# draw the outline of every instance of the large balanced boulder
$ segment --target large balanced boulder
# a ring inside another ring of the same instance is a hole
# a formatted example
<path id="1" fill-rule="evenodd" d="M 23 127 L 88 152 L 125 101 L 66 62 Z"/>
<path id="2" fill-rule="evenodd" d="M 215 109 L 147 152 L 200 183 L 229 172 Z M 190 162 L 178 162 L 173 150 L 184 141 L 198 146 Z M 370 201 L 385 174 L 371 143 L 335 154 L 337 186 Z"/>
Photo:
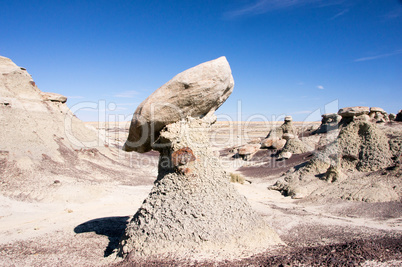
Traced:
<path id="1" fill-rule="evenodd" d="M 189 69 L 177 75 L 150 95 L 147 99 L 140 104 L 134 113 L 129 132 L 128 138 L 123 148 L 126 151 L 134 151 L 142 153 L 150 151 L 153 147 L 155 140 L 159 137 L 159 133 L 162 128 L 168 124 L 176 122 L 189 116 L 197 118 L 201 118 L 212 113 L 222 105 L 232 92 L 234 86 L 234 82 L 229 64 L 224 56 L 220 58 L 204 63 Z"/>

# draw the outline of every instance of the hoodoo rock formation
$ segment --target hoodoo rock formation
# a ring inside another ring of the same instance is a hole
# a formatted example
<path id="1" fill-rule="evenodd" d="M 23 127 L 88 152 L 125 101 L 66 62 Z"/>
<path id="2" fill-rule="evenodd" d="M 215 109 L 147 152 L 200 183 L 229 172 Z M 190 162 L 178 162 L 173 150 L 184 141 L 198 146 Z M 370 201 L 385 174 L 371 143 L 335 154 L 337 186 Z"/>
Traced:
<path id="1" fill-rule="evenodd" d="M 330 195 L 334 197 L 372 202 L 383 201 L 394 201 L 400 198 L 397 192 L 400 188 L 389 181 L 376 177 L 376 172 L 391 168 L 395 168 L 400 151 L 401 143 L 399 135 L 393 136 L 392 131 L 387 133 L 383 130 L 385 126 L 380 122 L 386 122 L 386 112 L 380 108 L 357 107 L 341 108 L 338 113 L 343 118 L 339 120 L 336 114 L 325 115 L 319 129 L 314 134 L 323 134 L 321 138 L 327 139 L 319 142 L 324 144 L 316 151 L 312 159 L 305 164 L 300 166 L 297 170 L 291 170 L 271 188 L 297 198 L 301 198 L 311 195 Z"/>
<path id="2" fill-rule="evenodd" d="M 185 77 L 185 82 L 168 82 L 148 98 L 140 107 L 151 106 L 153 101 L 158 101 L 154 97 L 162 89 L 169 97 L 169 103 L 175 103 L 187 116 L 183 118 L 160 114 L 168 118 L 156 128 L 164 127 L 155 134 L 159 137 L 152 146 L 160 152 L 157 179 L 152 190 L 128 225 L 120 243 L 117 254 L 123 257 L 144 257 L 162 254 L 174 255 L 180 257 L 191 257 L 199 252 L 203 255 L 239 255 L 246 251 L 256 252 L 267 248 L 268 246 L 282 244 L 278 236 L 257 213 L 252 210 L 245 197 L 241 196 L 229 182 L 229 176 L 222 168 L 209 143 L 209 131 L 216 118 L 213 113 L 229 95 L 233 87 L 230 68 L 225 58 L 221 58 L 202 64 L 178 75 L 180 81 Z M 132 150 L 145 151 L 152 145 L 148 143 L 140 148 L 132 146 Z M 138 130 L 135 122 L 133 122 L 131 135 Z M 201 84 L 204 92 L 197 91 L 202 87 L 192 87 L 196 84 Z M 139 107 L 135 114 L 144 114 Z M 154 119 L 149 117 L 147 123 L 152 123 Z M 148 132 L 148 136 L 154 133 Z M 143 136 L 143 133 L 135 136 Z M 177 89 L 173 84 L 178 85 Z"/>

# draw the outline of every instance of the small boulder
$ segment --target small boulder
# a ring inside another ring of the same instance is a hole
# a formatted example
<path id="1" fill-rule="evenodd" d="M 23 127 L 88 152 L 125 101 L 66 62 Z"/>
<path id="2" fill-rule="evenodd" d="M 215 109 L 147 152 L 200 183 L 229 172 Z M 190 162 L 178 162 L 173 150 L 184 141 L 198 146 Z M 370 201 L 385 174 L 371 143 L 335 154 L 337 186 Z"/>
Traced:
<path id="1" fill-rule="evenodd" d="M 262 146 L 259 144 L 247 144 L 239 148 L 239 150 L 238 154 L 241 156 L 245 156 L 256 153 L 260 148 Z"/>
<path id="2" fill-rule="evenodd" d="M 290 152 L 285 152 L 281 153 L 281 154 L 280 158 L 283 159 L 290 159 L 292 157 L 292 153 Z"/>
<path id="3" fill-rule="evenodd" d="M 388 117 L 390 121 L 394 121 L 396 118 L 396 114 L 392 113 L 391 112 L 388 116 Z"/>
<path id="4" fill-rule="evenodd" d="M 278 140 L 277 140 L 273 142 L 271 147 L 278 150 L 282 150 L 285 145 L 287 141 L 284 139 L 280 139 Z"/>
<path id="5" fill-rule="evenodd" d="M 60 94 L 54 93 L 44 92 L 43 91 L 42 96 L 45 102 L 46 101 L 56 102 L 65 103 L 67 101 L 67 97 Z"/>
<path id="6" fill-rule="evenodd" d="M 261 148 L 271 148 L 274 142 L 278 141 L 280 139 L 277 137 L 270 137 L 268 138 L 264 138 L 266 139 L 262 140 L 261 144 Z"/>

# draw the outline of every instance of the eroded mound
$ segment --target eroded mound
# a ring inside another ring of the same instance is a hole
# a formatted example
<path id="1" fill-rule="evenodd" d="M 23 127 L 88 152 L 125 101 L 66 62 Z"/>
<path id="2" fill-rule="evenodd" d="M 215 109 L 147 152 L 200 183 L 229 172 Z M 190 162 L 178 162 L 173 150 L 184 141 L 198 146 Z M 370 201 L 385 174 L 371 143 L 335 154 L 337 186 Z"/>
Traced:
<path id="1" fill-rule="evenodd" d="M 198 119 L 188 118 L 187 120 L 168 125 L 161 133 L 160 145 L 164 144 L 164 148 L 160 150 L 159 169 L 159 176 L 151 192 L 128 226 L 120 244 L 118 254 L 135 258 L 161 254 L 172 254 L 182 257 L 192 257 L 197 255 L 204 255 L 208 257 L 212 255 L 238 256 L 263 250 L 270 246 L 282 244 L 278 236 L 251 207 L 244 196 L 240 195 L 230 183 L 228 175 L 222 168 L 218 158 L 214 157 L 213 153 L 209 145 L 208 130 L 211 123 Z M 188 155 L 190 151 L 194 158 Z M 175 159 L 181 157 L 179 161 Z"/>

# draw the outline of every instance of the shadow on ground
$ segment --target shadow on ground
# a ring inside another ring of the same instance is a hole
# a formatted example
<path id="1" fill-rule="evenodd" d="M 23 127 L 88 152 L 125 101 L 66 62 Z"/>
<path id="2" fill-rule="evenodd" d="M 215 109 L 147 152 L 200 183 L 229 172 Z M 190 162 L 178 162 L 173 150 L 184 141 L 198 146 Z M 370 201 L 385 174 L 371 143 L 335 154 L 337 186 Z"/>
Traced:
<path id="1" fill-rule="evenodd" d="M 74 232 L 78 234 L 82 233 L 93 232 L 99 235 L 103 235 L 108 237 L 109 243 L 104 252 L 104 257 L 111 255 L 114 249 L 118 246 L 120 238 L 124 233 L 126 226 L 128 222 L 129 216 L 122 216 L 118 217 L 108 217 L 100 218 L 88 221 L 79 225 L 74 228 Z"/>

